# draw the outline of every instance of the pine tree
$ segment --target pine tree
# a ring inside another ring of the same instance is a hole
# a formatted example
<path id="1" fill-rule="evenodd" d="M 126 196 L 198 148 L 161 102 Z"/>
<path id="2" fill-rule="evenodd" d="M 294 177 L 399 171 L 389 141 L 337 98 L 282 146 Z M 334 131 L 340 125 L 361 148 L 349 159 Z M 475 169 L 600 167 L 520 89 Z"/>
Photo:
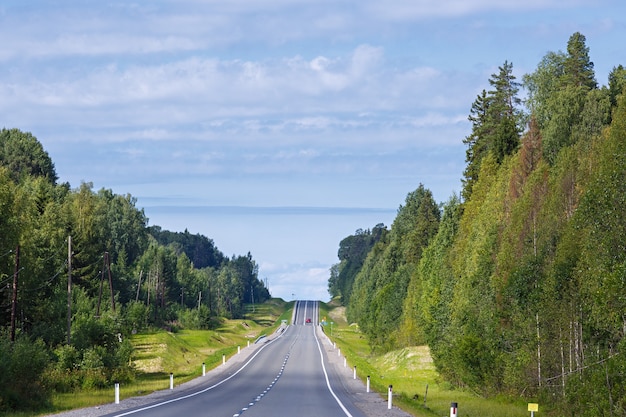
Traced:
<path id="1" fill-rule="evenodd" d="M 579 87 L 584 87 L 589 90 L 597 88 L 597 83 L 595 79 L 594 65 L 589 56 L 589 48 L 585 45 L 586 40 L 585 36 L 576 31 L 569 39 L 567 47 L 568 54 L 564 63 L 564 84 Z"/>
<path id="2" fill-rule="evenodd" d="M 488 99 L 486 90 L 483 90 L 473 103 L 468 118 L 472 123 L 472 133 L 462 141 L 468 146 L 466 153 L 466 161 L 467 165 L 464 171 L 462 180 L 463 186 L 462 196 L 465 200 L 469 199 L 473 187 L 478 178 L 478 174 L 480 169 L 480 162 L 487 152 L 485 128 L 487 119 Z"/>
<path id="3" fill-rule="evenodd" d="M 512 63 L 506 62 L 499 69 L 499 74 L 493 74 L 489 82 L 496 89 L 489 92 L 493 100 L 488 112 L 491 123 L 495 125 L 491 141 L 493 145 L 492 148 L 497 161 L 501 163 L 504 157 L 513 153 L 519 145 L 519 125 L 521 121 L 521 113 L 518 108 L 522 101 L 516 96 L 519 90 L 519 83 L 515 81 L 516 77 L 512 73 Z"/>
<path id="4" fill-rule="evenodd" d="M 497 162 L 501 163 L 504 158 L 516 151 L 518 147 L 523 115 L 519 108 L 521 101 L 517 95 L 519 88 L 519 84 L 512 72 L 513 65 L 506 60 L 497 74 L 492 74 L 489 83 L 494 89 L 487 92 L 483 90 L 474 102 L 471 109 L 469 119 L 472 123 L 472 133 L 463 141 L 468 147 L 466 154 L 467 166 L 464 173 L 462 197 L 466 200 L 470 197 L 473 185 L 477 181 L 481 161 L 488 152 L 492 152 Z"/>
<path id="5" fill-rule="evenodd" d="M 609 83 L 608 85 L 609 89 L 609 93 L 610 103 L 612 107 L 617 107 L 618 97 L 623 94 L 626 89 L 626 69 L 621 65 L 613 68 L 609 75 Z"/>

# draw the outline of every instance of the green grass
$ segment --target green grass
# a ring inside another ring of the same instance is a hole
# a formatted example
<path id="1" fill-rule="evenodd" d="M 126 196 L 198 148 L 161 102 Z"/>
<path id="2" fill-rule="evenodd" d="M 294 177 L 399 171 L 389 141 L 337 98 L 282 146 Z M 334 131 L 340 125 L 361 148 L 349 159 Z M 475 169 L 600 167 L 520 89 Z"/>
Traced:
<path id="1" fill-rule="evenodd" d="M 373 391 L 387 394 L 389 385 L 393 386 L 394 404 L 417 417 L 449 416 L 451 402 L 458 402 L 459 416 L 468 417 L 474 416 L 489 417 L 529 417 L 526 401 L 513 401 L 509 399 L 493 398 L 486 399 L 466 390 L 456 389 L 441 379 L 432 361 L 428 348 L 424 346 L 404 348 L 381 355 L 373 354 L 366 339 L 357 326 L 346 322 L 343 308 L 333 303 L 320 307 L 321 320 L 326 317 L 328 322 L 333 321 L 332 339 L 339 347 L 351 366 L 356 366 L 358 375 L 363 381 L 370 375 L 370 383 Z M 330 327 L 327 323 L 326 332 L 330 336 Z"/>
<path id="2" fill-rule="evenodd" d="M 503 417 L 528 417 L 527 402 L 496 398 L 483 398 L 465 390 L 455 389 L 440 378 L 433 364 L 427 347 L 421 346 L 406 348 L 379 355 L 373 354 L 365 338 L 356 325 L 346 322 L 344 308 L 332 302 L 328 304 L 320 303 L 320 320 L 327 319 L 326 333 L 330 336 L 332 323 L 332 339 L 341 349 L 351 366 L 357 366 L 357 375 L 364 381 L 369 374 L 372 389 L 380 393 L 386 393 L 389 385 L 393 385 L 394 403 L 416 417 L 449 416 L 451 401 L 459 404 L 459 416 Z M 293 303 L 285 303 L 279 300 L 272 300 L 261 305 L 248 306 L 244 320 L 225 320 L 218 329 L 207 331 L 184 330 L 174 333 L 159 331 L 133 335 L 132 340 L 135 349 L 134 362 L 138 371 L 136 379 L 132 383 L 120 385 L 120 399 L 142 395 L 169 388 L 169 373 L 174 372 L 174 384 L 178 385 L 201 375 L 203 361 L 208 370 L 221 364 L 223 354 L 228 358 L 237 352 L 237 346 L 245 347 L 249 340 L 251 344 L 259 336 L 273 332 L 283 319 L 290 321 Z M 55 395 L 52 399 L 53 407 L 45 413 L 51 413 L 113 402 L 114 391 L 112 387 L 107 389 Z M 36 415 L 31 413 L 11 414 L 16 417 L 30 417 Z"/>
<path id="3" fill-rule="evenodd" d="M 260 336 L 270 334 L 279 326 L 282 319 L 290 316 L 288 309 L 293 306 L 275 298 L 261 305 L 248 306 L 244 320 L 224 320 L 216 330 L 182 330 L 177 332 L 155 331 L 132 335 L 131 340 L 134 347 L 133 364 L 137 371 L 135 380 L 130 383 L 120 384 L 120 399 L 149 394 L 155 391 L 169 388 L 170 380 L 170 373 L 174 373 L 174 384 L 178 385 L 202 375 L 202 363 L 206 365 L 207 371 L 221 365 L 224 356 L 228 358 L 237 353 L 238 347 L 243 348 Z M 52 404 L 50 409 L 38 414 L 25 413 L 18 416 L 23 417 L 60 412 L 74 409 L 94 406 L 114 402 L 114 387 L 105 389 L 56 394 L 51 398 Z"/>

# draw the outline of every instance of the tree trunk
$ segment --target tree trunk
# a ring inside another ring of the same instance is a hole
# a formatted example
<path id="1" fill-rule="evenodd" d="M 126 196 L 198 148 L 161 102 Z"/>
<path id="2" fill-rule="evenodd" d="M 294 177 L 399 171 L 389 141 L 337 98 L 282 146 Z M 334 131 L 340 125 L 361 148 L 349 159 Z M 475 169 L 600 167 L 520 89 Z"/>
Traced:
<path id="1" fill-rule="evenodd" d="M 537 343 L 537 349 L 538 381 L 538 387 L 542 387 L 541 374 L 541 349 L 540 334 L 540 330 L 539 313 L 536 313 L 536 321 Z"/>

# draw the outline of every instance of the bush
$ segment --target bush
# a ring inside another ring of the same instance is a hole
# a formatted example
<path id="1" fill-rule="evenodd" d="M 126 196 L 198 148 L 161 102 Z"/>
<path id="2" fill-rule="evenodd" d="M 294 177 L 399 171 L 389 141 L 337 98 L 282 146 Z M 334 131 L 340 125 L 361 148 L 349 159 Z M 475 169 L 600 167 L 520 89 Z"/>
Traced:
<path id="1" fill-rule="evenodd" d="M 188 309 L 179 310 L 178 315 L 178 320 L 184 328 L 188 329 L 201 330 L 205 330 L 210 328 L 211 324 L 210 316 L 210 312 L 207 306 L 201 304 L 200 308 Z"/>
<path id="2" fill-rule="evenodd" d="M 47 390 L 48 390 L 60 393 L 66 393 L 73 392 L 81 386 L 82 382 L 80 372 L 77 370 L 67 371 L 69 370 L 61 370 L 56 367 L 49 367 L 42 376 L 43 383 Z"/>
<path id="3" fill-rule="evenodd" d="M 79 364 L 79 353 L 75 347 L 70 345 L 63 345 L 55 349 L 54 353 L 57 359 L 56 369 L 62 372 L 70 371 L 78 368 Z"/>
<path id="4" fill-rule="evenodd" d="M 141 302 L 132 301 L 127 305 L 125 317 L 127 324 L 132 331 L 139 331 L 144 329 L 148 326 L 149 309 L 146 305 Z"/>
<path id="5" fill-rule="evenodd" d="M 135 380 L 135 374 L 134 370 L 130 367 L 121 367 L 113 370 L 111 375 L 110 382 L 114 382 L 115 381 L 123 383 L 127 383 L 131 382 Z"/>
<path id="6" fill-rule="evenodd" d="M 115 353 L 115 368 L 128 368 L 131 366 L 132 356 L 134 349 L 130 341 L 128 340 L 123 340 L 119 345 Z"/>
<path id="7" fill-rule="evenodd" d="M 23 336 L 13 343 L 5 336 L 0 339 L 0 410 L 7 411 L 33 409 L 44 406 L 49 401 L 49 393 L 42 381 L 42 376 L 50 360 L 49 356 L 44 344 L 39 340 L 35 342 Z"/>
<path id="8" fill-rule="evenodd" d="M 100 368 L 98 369 L 89 369 L 81 371 L 82 381 L 82 388 L 87 390 L 104 388 L 108 386 L 108 379 L 105 374 L 104 369 Z"/>
<path id="9" fill-rule="evenodd" d="M 104 348 L 100 346 L 96 346 L 91 348 L 86 349 L 83 353 L 83 358 L 79 367 L 83 370 L 88 370 L 99 369 L 104 367 L 104 363 L 103 359 L 106 354 L 106 352 Z"/>

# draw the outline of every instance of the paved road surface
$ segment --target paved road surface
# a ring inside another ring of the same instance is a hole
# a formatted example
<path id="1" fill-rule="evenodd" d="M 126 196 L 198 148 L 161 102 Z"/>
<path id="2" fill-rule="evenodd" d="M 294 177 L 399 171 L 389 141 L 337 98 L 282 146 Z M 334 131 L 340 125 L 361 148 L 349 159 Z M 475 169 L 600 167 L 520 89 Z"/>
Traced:
<path id="1" fill-rule="evenodd" d="M 295 307 L 291 325 L 255 345 L 243 349 L 241 355 L 236 355 L 225 365 L 200 378 L 171 390 L 160 391 L 149 396 L 125 400 L 120 403 L 62 413 L 58 417 L 93 417 L 97 416 L 116 417 L 128 416 L 137 417 L 163 417 L 167 416 L 190 417 L 200 416 L 205 417 L 270 417 L 279 416 L 316 417 L 321 416 L 354 417 L 389 416 L 409 416 L 395 408 L 388 410 L 386 400 L 374 393 L 366 394 L 362 383 L 351 378 L 352 372 L 340 364 L 343 360 L 318 327 L 319 310 L 317 301 L 297 301 Z"/>

